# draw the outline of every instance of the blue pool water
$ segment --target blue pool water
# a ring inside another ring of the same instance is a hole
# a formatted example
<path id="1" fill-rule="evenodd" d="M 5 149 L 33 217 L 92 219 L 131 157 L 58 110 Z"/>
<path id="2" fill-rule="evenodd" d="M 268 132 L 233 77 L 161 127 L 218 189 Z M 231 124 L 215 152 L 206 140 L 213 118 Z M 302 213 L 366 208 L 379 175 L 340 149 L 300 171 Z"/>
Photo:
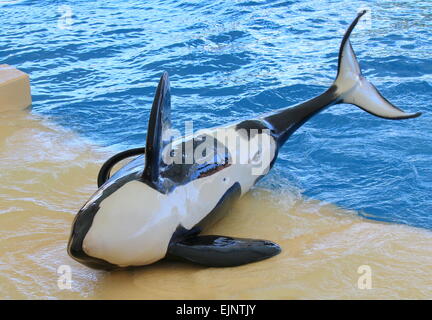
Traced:
<path id="1" fill-rule="evenodd" d="M 0 62 L 16 66 L 31 75 L 33 102 L 32 113 L 48 118 L 113 151 L 144 145 L 148 116 L 157 82 L 163 70 L 169 71 L 172 88 L 173 122 L 181 130 L 185 120 L 194 120 L 195 129 L 214 126 L 298 103 L 319 94 L 331 84 L 336 72 L 338 47 L 344 30 L 355 16 L 358 8 L 369 7 L 372 15 L 353 33 L 352 42 L 365 76 L 374 83 L 391 102 L 409 112 L 423 111 L 423 117 L 404 121 L 392 121 L 376 118 L 352 106 L 346 105 L 335 106 L 318 115 L 300 129 L 283 148 L 273 171 L 259 184 L 275 188 L 299 188 L 307 196 L 354 210 L 369 218 L 432 229 L 432 133 L 430 109 L 432 102 L 432 2 L 422 1 L 242 1 L 54 1 L 44 0 L 26 1 L 0 0 Z"/>

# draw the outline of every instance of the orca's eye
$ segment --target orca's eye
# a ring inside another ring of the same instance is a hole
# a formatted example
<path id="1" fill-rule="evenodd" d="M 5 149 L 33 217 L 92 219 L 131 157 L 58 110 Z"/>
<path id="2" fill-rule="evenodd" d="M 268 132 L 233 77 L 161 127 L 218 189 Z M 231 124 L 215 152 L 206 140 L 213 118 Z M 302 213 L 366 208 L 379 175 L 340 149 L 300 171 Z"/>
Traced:
<path id="1" fill-rule="evenodd" d="M 260 161 L 261 157 L 261 150 L 258 150 L 252 158 L 251 161 L 252 163 L 256 163 Z"/>

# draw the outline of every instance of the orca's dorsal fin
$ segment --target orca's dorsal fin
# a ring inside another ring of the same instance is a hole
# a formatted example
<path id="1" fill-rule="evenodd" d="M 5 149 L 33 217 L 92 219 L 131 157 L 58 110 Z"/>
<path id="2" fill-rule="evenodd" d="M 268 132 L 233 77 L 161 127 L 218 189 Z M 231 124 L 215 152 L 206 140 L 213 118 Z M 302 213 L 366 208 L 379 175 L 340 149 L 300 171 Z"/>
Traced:
<path id="1" fill-rule="evenodd" d="M 165 188 L 160 177 L 160 173 L 163 166 L 162 153 L 165 146 L 170 142 L 168 138 L 171 127 L 171 107 L 170 86 L 168 73 L 164 72 L 160 79 L 155 95 L 149 120 L 146 143 L 145 164 L 144 170 L 142 176 L 142 180 L 154 188 L 164 193 L 166 192 Z"/>

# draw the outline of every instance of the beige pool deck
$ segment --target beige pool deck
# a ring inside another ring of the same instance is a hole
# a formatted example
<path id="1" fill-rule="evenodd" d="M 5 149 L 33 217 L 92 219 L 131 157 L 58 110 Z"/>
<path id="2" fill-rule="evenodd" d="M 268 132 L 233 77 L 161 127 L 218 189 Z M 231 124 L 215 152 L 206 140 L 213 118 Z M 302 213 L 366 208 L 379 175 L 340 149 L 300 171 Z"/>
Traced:
<path id="1" fill-rule="evenodd" d="M 12 66 L 5 64 L 0 64 L 0 111 L 13 110 L 21 110 L 26 108 L 32 103 L 30 86 L 30 80 L 28 74 L 19 70 Z"/>

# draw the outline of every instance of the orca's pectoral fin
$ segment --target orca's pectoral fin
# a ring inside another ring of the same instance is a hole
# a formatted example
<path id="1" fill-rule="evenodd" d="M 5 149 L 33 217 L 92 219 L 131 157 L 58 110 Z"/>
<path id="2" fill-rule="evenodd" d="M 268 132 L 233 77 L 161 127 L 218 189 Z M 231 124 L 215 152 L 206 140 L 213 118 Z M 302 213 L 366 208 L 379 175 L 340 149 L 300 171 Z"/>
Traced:
<path id="1" fill-rule="evenodd" d="M 170 244 L 168 251 L 168 256 L 180 258 L 184 260 L 211 267 L 233 267 L 266 259 L 279 254 L 281 250 L 279 246 L 272 242 L 264 240 L 226 237 L 215 235 L 202 235 L 188 238 L 184 240 Z"/>

